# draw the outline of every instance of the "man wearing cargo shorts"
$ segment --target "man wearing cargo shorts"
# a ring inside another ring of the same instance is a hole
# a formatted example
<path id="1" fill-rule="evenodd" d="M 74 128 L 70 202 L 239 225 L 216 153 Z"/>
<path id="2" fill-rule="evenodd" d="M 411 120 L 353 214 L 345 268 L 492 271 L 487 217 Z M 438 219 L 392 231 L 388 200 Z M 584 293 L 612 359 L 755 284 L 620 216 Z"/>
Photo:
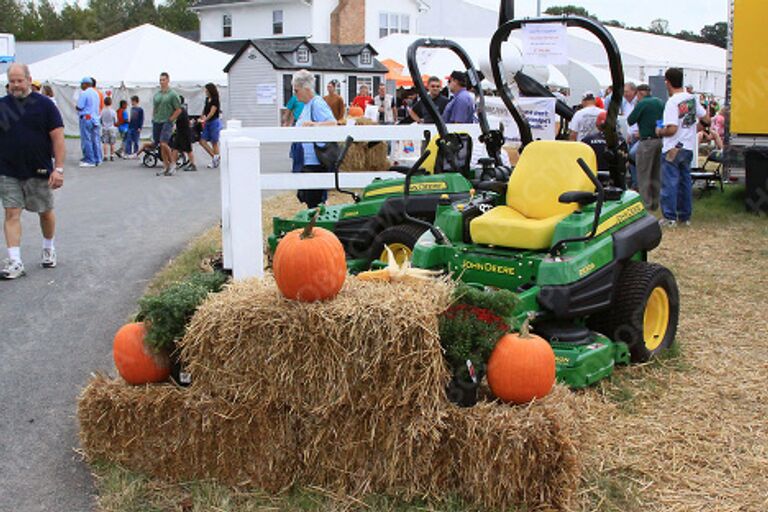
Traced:
<path id="1" fill-rule="evenodd" d="M 171 149 L 169 144 L 173 131 L 175 121 L 182 111 L 180 99 L 178 95 L 174 90 L 170 88 L 170 79 L 168 73 L 162 72 L 159 79 L 160 85 L 160 90 L 154 95 L 153 102 L 153 139 L 155 143 L 159 145 L 164 166 L 164 175 L 173 175 L 176 171 L 171 168 Z"/>
<path id="2" fill-rule="evenodd" d="M 14 279 L 26 274 L 20 253 L 22 209 L 38 213 L 43 236 L 42 267 L 53 268 L 57 263 L 54 245 L 55 224 L 54 205 L 52 190 L 63 186 L 63 167 L 65 155 L 65 145 L 62 119 L 58 109 L 50 99 L 31 90 L 31 79 L 29 68 L 22 64 L 12 64 L 7 71 L 9 94 L 0 99 L 0 198 L 5 212 L 4 231 L 9 257 L 0 268 L 0 279 Z"/>

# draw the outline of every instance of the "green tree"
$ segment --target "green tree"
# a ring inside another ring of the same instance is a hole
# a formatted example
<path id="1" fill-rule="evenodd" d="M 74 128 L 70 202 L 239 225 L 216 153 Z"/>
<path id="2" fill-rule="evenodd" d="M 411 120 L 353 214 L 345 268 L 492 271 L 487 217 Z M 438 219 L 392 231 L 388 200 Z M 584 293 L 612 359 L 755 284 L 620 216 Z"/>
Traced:
<path id="1" fill-rule="evenodd" d="M 26 5 L 22 6 L 20 24 L 15 37 L 20 40 L 31 41 L 43 40 L 45 35 L 45 31 L 40 18 L 36 5 L 33 0 L 29 0 Z"/>
<path id="2" fill-rule="evenodd" d="M 132 26 L 138 26 L 147 23 L 156 23 L 158 18 L 157 11 L 153 0 L 127 0 L 127 7 L 128 18 Z"/>
<path id="3" fill-rule="evenodd" d="M 567 5 L 563 6 L 554 6 L 547 8 L 544 12 L 544 14 L 554 15 L 558 16 L 567 15 L 574 15 L 597 19 L 594 15 L 591 14 L 584 8 L 572 5 Z"/>
<path id="4" fill-rule="evenodd" d="M 167 30 L 173 32 L 191 31 L 199 29 L 199 21 L 196 14 L 189 9 L 195 0 L 170 0 L 166 3 L 161 5 L 157 8 L 158 14 L 158 25 Z"/>
<path id="5" fill-rule="evenodd" d="M 48 40 L 57 40 L 66 39 L 67 32 L 62 23 L 60 14 L 50 0 L 40 0 L 37 6 L 37 10 L 44 33 L 43 39 Z"/>
<path id="6" fill-rule="evenodd" d="M 88 9 L 83 9 L 77 3 L 65 4 L 60 14 L 63 30 L 63 38 L 68 39 L 85 39 L 89 40 L 94 38 L 94 26 L 92 12 Z"/>
<path id="7" fill-rule="evenodd" d="M 21 10 L 16 0 L 0 0 L 0 21 L 0 32 L 17 34 L 19 31 L 19 22 L 22 16 Z"/>
<path id="8" fill-rule="evenodd" d="M 706 25 L 701 31 L 701 36 L 704 41 L 722 48 L 727 48 L 728 32 L 728 26 L 726 22 L 719 22 L 712 25 Z"/>

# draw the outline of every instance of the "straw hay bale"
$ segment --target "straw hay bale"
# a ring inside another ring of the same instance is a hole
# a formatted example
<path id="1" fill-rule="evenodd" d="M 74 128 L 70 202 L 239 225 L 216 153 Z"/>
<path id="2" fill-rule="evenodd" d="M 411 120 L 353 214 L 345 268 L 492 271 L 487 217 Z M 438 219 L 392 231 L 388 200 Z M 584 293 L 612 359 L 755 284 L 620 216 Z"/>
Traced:
<path id="1" fill-rule="evenodd" d="M 565 387 L 558 384 L 550 395 L 525 407 L 515 407 L 492 402 L 480 403 L 474 407 L 456 411 L 447 418 L 447 432 L 450 436 L 445 445 L 446 449 L 455 460 L 453 479 L 458 483 L 457 492 L 467 501 L 487 507 L 506 510 L 514 506 L 545 505 L 559 509 L 567 507 L 578 484 L 581 471 L 578 447 L 584 442 L 584 434 L 578 430 L 581 420 L 578 404 L 580 399 Z"/>
<path id="2" fill-rule="evenodd" d="M 246 407 L 195 393 L 170 385 L 131 386 L 120 380 L 110 380 L 100 375 L 93 378 L 82 392 L 78 404 L 81 445 L 88 460 L 106 460 L 168 480 L 177 481 L 214 478 L 224 483 L 255 486 L 276 493 L 292 484 L 300 469 L 297 447 L 299 442 L 295 419 L 286 409 L 255 412 Z"/>
<path id="3" fill-rule="evenodd" d="M 385 171 L 389 169 L 390 165 L 388 158 L 388 147 L 386 142 L 371 143 L 367 142 L 353 142 L 340 168 L 341 171 Z M 356 125 L 372 125 L 376 123 L 366 118 L 358 118 L 354 121 Z"/>
<path id="4" fill-rule="evenodd" d="M 193 377 L 193 388 L 235 401 L 254 402 L 255 408 L 283 404 L 297 410 L 328 416 L 342 406 L 376 410 L 407 406 L 432 416 L 443 400 L 443 388 L 450 378 L 443 359 L 439 339 L 437 315 L 446 309 L 450 301 L 452 285 L 442 282 L 429 286 L 411 285 L 382 285 L 349 279 L 335 300 L 316 303 L 305 303 L 284 299 L 271 280 L 237 282 L 221 293 L 213 295 L 198 309 L 181 343 L 182 357 Z"/>

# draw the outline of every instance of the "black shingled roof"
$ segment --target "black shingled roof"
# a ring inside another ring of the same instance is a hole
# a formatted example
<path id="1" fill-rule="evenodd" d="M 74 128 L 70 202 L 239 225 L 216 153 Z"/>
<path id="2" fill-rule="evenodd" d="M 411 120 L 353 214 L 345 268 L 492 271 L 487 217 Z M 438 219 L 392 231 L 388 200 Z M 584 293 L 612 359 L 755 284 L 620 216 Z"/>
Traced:
<path id="1" fill-rule="evenodd" d="M 295 70 L 305 68 L 312 71 L 350 71 L 376 73 L 385 73 L 389 70 L 375 58 L 371 68 L 361 68 L 356 63 L 356 56 L 360 54 L 364 48 L 368 48 L 374 56 L 378 54 L 370 44 L 341 45 L 324 43 L 311 43 L 304 37 L 291 38 L 260 39 L 241 41 L 231 41 L 219 43 L 203 43 L 209 46 L 228 53 L 234 53 L 229 51 L 239 45 L 233 57 L 224 69 L 227 73 L 231 67 L 249 47 L 255 47 L 276 69 Z M 294 64 L 292 53 L 302 44 L 306 45 L 312 54 L 312 66 Z"/>

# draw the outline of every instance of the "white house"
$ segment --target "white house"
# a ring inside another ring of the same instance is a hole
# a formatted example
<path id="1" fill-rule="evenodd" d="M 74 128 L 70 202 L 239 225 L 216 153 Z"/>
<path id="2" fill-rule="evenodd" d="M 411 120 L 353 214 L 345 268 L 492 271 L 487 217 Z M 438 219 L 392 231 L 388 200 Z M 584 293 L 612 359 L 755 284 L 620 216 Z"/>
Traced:
<path id="1" fill-rule="evenodd" d="M 350 0 L 200 0 L 191 8 L 200 18 L 200 39 L 202 43 L 219 41 L 301 36 L 310 38 L 313 43 L 328 43 L 345 44 L 373 42 L 392 33 L 418 33 L 417 18 L 430 8 L 426 2 L 418 0 L 390 0 L 384 1 Z"/>

